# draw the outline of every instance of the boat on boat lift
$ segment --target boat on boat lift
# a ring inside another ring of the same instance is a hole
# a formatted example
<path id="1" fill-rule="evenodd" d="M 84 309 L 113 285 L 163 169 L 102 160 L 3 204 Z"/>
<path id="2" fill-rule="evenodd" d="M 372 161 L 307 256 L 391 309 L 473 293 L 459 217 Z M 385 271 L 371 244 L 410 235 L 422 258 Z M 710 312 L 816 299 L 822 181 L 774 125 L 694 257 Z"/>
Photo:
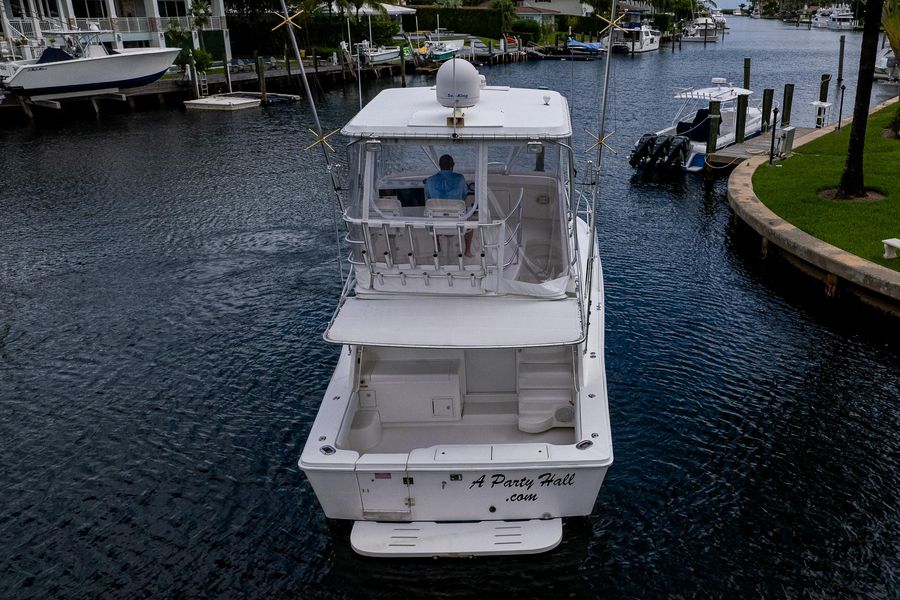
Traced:
<path id="1" fill-rule="evenodd" d="M 357 55 L 361 60 L 363 64 L 368 64 L 373 65 L 398 60 L 401 54 L 401 48 L 398 46 L 374 46 L 364 39 L 362 43 L 356 44 L 357 48 Z"/>
<path id="2" fill-rule="evenodd" d="M 603 42 L 588 42 L 578 41 L 571 37 L 568 37 L 565 44 L 565 48 L 572 53 L 579 54 L 597 55 L 606 52 L 606 49 L 602 43 Z"/>
<path id="3" fill-rule="evenodd" d="M 120 52 L 110 50 L 100 42 L 100 35 L 107 32 L 97 29 L 87 30 L 58 30 L 45 32 L 45 36 L 57 40 L 61 45 L 52 45 L 44 49 L 39 58 L 7 62 L 0 62 L 0 92 L 6 91 L 35 100 L 49 100 L 118 92 L 119 90 L 147 85 L 159 79 L 173 63 L 181 48 L 153 48 L 137 49 Z"/>
<path id="4" fill-rule="evenodd" d="M 348 139 L 350 182 L 342 199 L 350 273 L 324 339 L 340 346 L 339 358 L 299 461 L 327 517 L 354 521 L 350 542 L 356 553 L 374 556 L 444 556 L 539 553 L 560 543 L 563 518 L 590 514 L 613 457 L 605 376 L 603 276 L 593 232 L 593 207 L 575 193 L 571 122 L 567 99 L 556 91 L 489 86 L 470 63 L 454 58 L 440 67 L 435 86 L 383 90 L 341 129 Z M 439 172 L 455 185 L 435 188 L 427 181 Z M 454 175 L 448 174 L 446 154 L 452 156 Z"/>
<path id="5" fill-rule="evenodd" d="M 712 78 L 713 87 L 677 90 L 674 98 L 683 101 L 670 126 L 654 133 L 645 133 L 635 144 L 629 158 L 632 167 L 640 169 L 675 170 L 683 169 L 689 172 L 697 172 L 703 169 L 710 132 L 709 102 L 719 101 L 721 118 L 715 148 L 719 149 L 735 144 L 737 127 L 737 101 L 739 97 L 752 95 L 751 90 L 730 85 L 725 78 Z M 760 133 L 762 124 L 762 112 L 760 107 L 747 106 L 744 132 L 746 140 Z"/>

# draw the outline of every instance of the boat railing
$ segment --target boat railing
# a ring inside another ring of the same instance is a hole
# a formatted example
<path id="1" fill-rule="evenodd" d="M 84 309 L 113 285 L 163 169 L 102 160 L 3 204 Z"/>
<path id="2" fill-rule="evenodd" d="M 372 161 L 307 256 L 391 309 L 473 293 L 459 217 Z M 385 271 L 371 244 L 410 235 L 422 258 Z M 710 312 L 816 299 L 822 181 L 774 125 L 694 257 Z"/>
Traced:
<path id="1" fill-rule="evenodd" d="M 166 32 L 173 27 L 187 31 L 194 29 L 189 16 L 176 17 L 88 17 L 58 18 L 48 17 L 37 19 L 12 18 L 7 20 L 14 36 L 30 38 L 47 37 L 58 31 L 79 30 L 89 31 L 96 28 L 105 32 L 122 33 L 145 33 Z M 227 29 L 226 16 L 209 16 L 202 28 L 206 30 Z"/>
<path id="2" fill-rule="evenodd" d="M 10 29 L 9 33 L 14 42 L 17 39 L 32 39 L 37 37 L 34 20 L 30 19 L 8 19 L 7 23 Z"/>
<path id="3" fill-rule="evenodd" d="M 406 278 L 425 278 L 426 282 L 436 276 L 468 279 L 474 285 L 488 275 L 491 270 L 501 271 L 515 263 L 522 240 L 522 215 L 524 191 L 523 187 L 517 201 L 507 214 L 488 223 L 468 220 L 468 213 L 459 217 L 422 217 L 382 215 L 365 219 L 343 214 L 349 230 L 343 240 L 351 247 L 347 260 L 354 268 L 364 267 L 371 278 L 400 277 L 404 285 Z M 463 252 L 466 236 L 470 234 L 477 237 L 481 250 L 474 264 L 469 265 Z M 459 250 L 455 257 L 443 252 L 442 239 L 445 243 L 455 238 Z M 397 256 L 393 242 L 398 238 L 403 239 L 408 246 L 406 257 Z M 376 250 L 376 237 L 384 241 L 383 249 Z M 420 263 L 420 258 L 430 255 L 427 267 Z"/>

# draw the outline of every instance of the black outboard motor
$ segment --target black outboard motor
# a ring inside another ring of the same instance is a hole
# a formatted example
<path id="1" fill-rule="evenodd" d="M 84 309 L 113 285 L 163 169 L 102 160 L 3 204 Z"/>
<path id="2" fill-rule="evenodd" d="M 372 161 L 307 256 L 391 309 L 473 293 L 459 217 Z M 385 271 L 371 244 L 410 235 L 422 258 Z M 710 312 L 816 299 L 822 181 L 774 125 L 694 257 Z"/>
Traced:
<path id="1" fill-rule="evenodd" d="M 655 165 L 666 156 L 673 138 L 667 135 L 668 136 L 660 136 L 657 138 L 657 142 L 647 161 L 649 165 Z"/>
<path id="2" fill-rule="evenodd" d="M 667 168 L 679 168 L 684 166 L 690 153 L 690 139 L 685 136 L 675 136 L 672 140 L 664 160 L 664 163 Z"/>
<path id="3" fill-rule="evenodd" d="M 653 133 L 644 133 L 634 147 L 630 155 L 629 160 L 630 165 L 635 168 L 642 165 L 644 159 L 648 156 L 656 141 L 657 135 Z"/>

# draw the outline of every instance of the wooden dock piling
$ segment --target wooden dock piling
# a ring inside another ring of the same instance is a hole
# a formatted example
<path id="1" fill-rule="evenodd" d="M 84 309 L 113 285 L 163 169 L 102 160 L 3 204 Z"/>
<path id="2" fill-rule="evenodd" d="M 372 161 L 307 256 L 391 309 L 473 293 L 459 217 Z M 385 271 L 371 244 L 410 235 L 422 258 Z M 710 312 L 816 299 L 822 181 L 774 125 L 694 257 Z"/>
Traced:
<path id="1" fill-rule="evenodd" d="M 821 74 L 820 86 L 819 101 L 822 102 L 827 102 L 829 85 L 831 77 L 830 74 Z"/>
<path id="2" fill-rule="evenodd" d="M 840 89 L 843 79 L 843 67 L 844 63 L 845 43 L 846 35 L 841 35 L 839 43 L 839 58 L 837 80 L 836 87 Z"/>
<path id="3" fill-rule="evenodd" d="M 199 83 L 195 60 L 192 51 L 188 50 L 189 67 L 192 83 L 193 99 L 200 99 Z"/>
<path id="4" fill-rule="evenodd" d="M 781 124 L 783 128 L 790 125 L 793 94 L 794 88 L 794 84 L 785 84 L 784 88 L 783 103 L 782 101 Z"/>
<path id="5" fill-rule="evenodd" d="M 227 60 L 223 60 L 224 68 L 223 70 L 228 93 L 234 92 L 233 91 L 231 73 L 231 68 Z"/>
<path id="6" fill-rule="evenodd" d="M 706 150 L 707 155 L 714 153 L 716 149 L 719 129 L 719 122 L 721 118 L 721 102 L 717 101 L 709 101 L 709 117 L 710 124 Z"/>
<path id="7" fill-rule="evenodd" d="M 774 97 L 774 88 L 765 88 L 763 92 L 762 111 L 762 127 L 761 132 L 767 132 L 771 126 L 774 125 L 771 121 L 771 116 Z"/>
<path id="8" fill-rule="evenodd" d="M 266 82 L 265 71 L 265 65 L 262 57 L 256 52 L 254 52 L 257 76 L 260 93 L 261 105 L 266 106 L 267 104 Z"/>
<path id="9" fill-rule="evenodd" d="M 748 102 L 748 95 L 741 95 L 737 98 L 735 130 L 735 141 L 738 143 L 743 143 L 745 139 L 746 121 Z"/>
<path id="10" fill-rule="evenodd" d="M 751 57 L 745 57 L 743 65 L 743 87 L 746 89 L 750 89 Z"/>

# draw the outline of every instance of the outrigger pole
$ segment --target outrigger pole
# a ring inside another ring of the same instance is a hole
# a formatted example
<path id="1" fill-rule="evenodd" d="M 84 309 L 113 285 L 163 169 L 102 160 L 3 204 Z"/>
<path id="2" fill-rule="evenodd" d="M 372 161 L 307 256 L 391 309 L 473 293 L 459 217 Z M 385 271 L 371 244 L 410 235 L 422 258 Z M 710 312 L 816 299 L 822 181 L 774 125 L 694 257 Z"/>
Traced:
<path id="1" fill-rule="evenodd" d="M 605 120 L 608 101 L 608 93 L 610 70 L 612 59 L 611 44 L 607 44 L 607 50 L 599 129 L 599 134 L 597 138 L 597 164 L 591 176 L 597 179 L 592 187 L 591 212 L 591 222 L 589 228 L 590 251 L 588 257 L 586 279 L 588 298 L 587 296 L 588 324 L 590 319 L 590 312 L 592 300 L 592 290 L 593 266 L 595 258 L 597 213 L 599 198 L 598 189 L 600 185 L 600 171 L 603 149 L 607 135 L 605 129 Z M 608 28 L 610 33 L 607 38 L 611 43 L 613 32 L 616 26 L 617 0 L 611 0 L 610 16 Z"/>
<path id="2" fill-rule="evenodd" d="M 295 58 L 298 61 L 306 96 L 315 121 L 317 140 L 306 149 L 308 149 L 316 145 L 320 145 L 336 198 L 342 214 L 346 211 L 339 191 L 340 189 L 335 178 L 334 169 L 326 149 L 331 147 L 328 142 L 328 138 L 339 130 L 325 134 L 320 121 L 305 69 L 302 57 L 298 46 L 293 28 L 294 24 L 287 8 L 285 0 L 280 0 L 285 22 L 290 35 L 290 39 Z M 339 251 L 338 256 L 338 264 L 342 281 L 343 279 L 343 269 Z M 335 234 L 339 237 L 335 222 Z"/>

